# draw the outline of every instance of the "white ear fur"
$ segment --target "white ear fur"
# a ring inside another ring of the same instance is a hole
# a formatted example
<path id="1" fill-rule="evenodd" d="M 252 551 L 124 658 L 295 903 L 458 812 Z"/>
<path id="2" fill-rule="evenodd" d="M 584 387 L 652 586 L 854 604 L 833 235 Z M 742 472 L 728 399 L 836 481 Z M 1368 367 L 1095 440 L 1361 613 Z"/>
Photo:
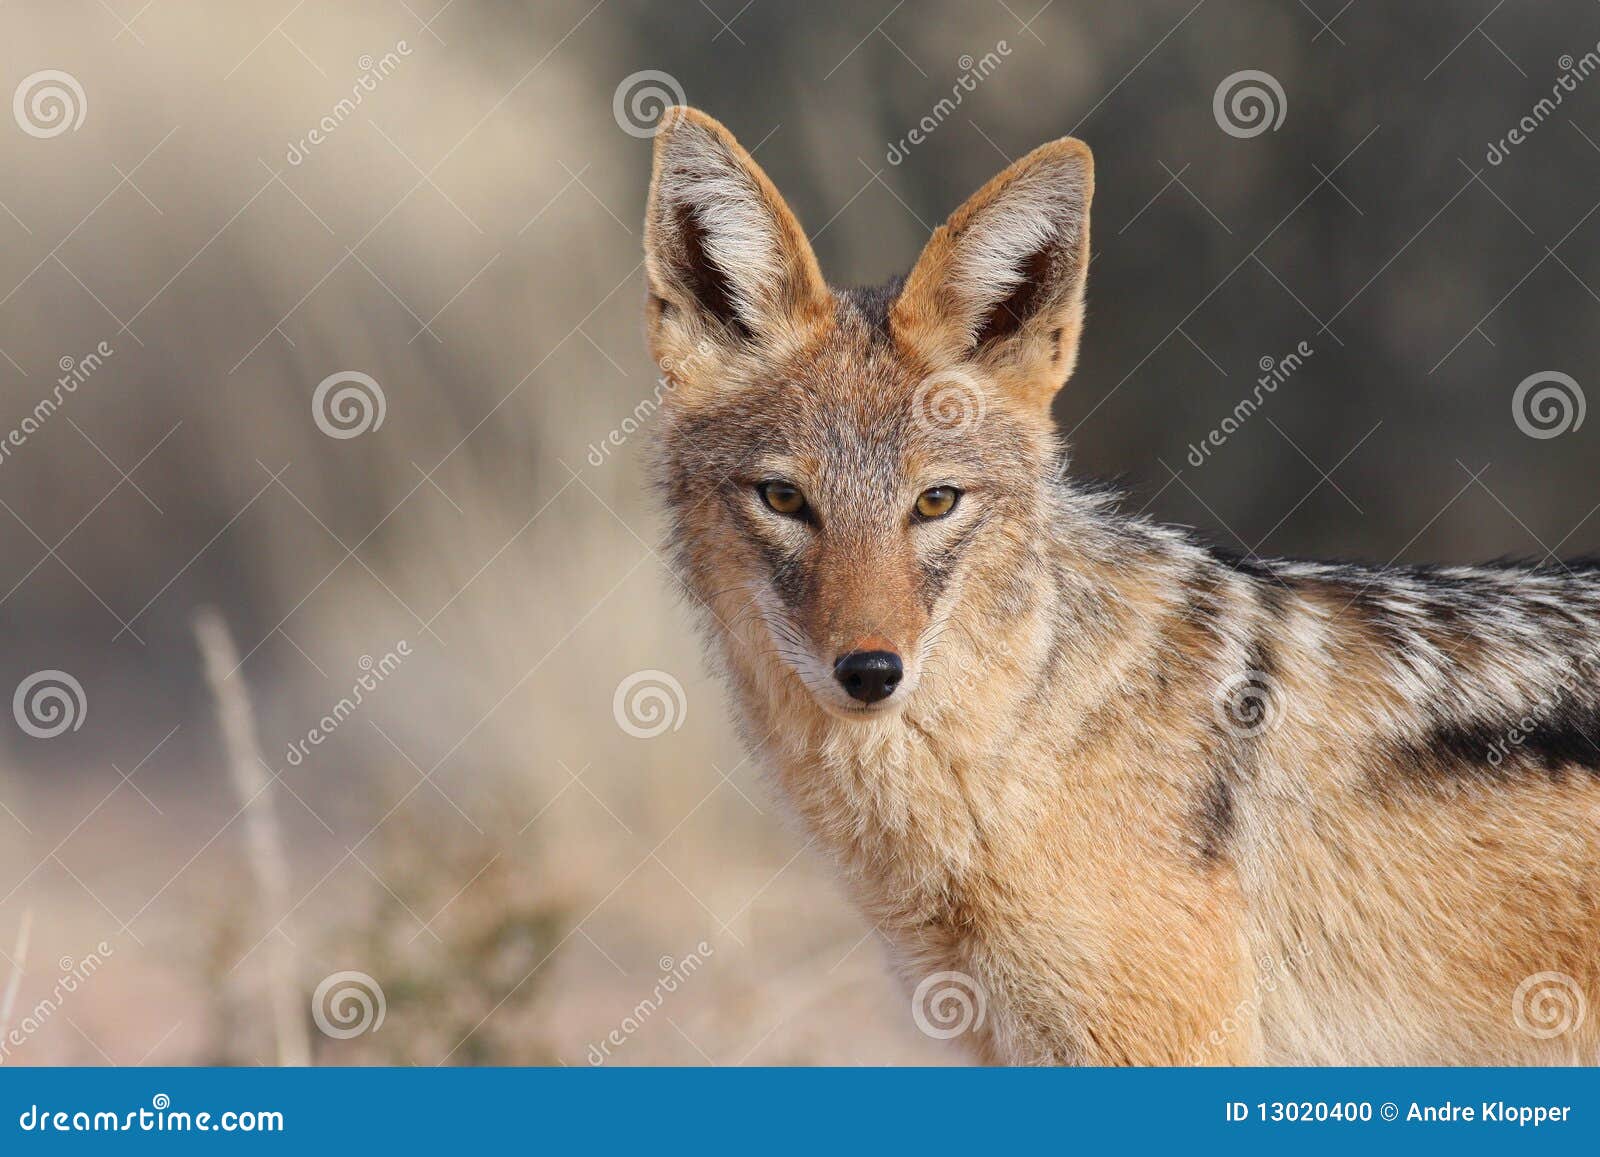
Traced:
<path id="1" fill-rule="evenodd" d="M 1083 314 L 1083 293 L 1088 261 L 1089 213 L 1093 192 L 1093 156 L 1082 141 L 1063 139 L 1040 146 L 989 181 L 936 230 L 913 269 L 891 315 L 895 331 L 936 366 L 980 362 L 997 387 L 1043 409 L 1074 367 Z"/>
<path id="2" fill-rule="evenodd" d="M 682 107 L 667 113 L 656 141 L 655 169 L 646 221 L 647 266 L 653 290 L 677 308 L 711 314 L 713 319 L 757 335 L 767 335 L 814 307 L 827 295 L 811 249 L 788 207 L 761 170 L 725 128 L 705 115 Z"/>
<path id="3" fill-rule="evenodd" d="M 662 171 L 659 193 L 665 215 L 681 220 L 681 213 L 692 213 L 703 234 L 706 256 L 722 271 L 739 317 L 751 328 L 756 328 L 767 304 L 776 298 L 782 275 L 776 232 L 761 203 L 759 191 L 710 134 L 696 126 L 687 125 L 676 132 Z"/>
<path id="4" fill-rule="evenodd" d="M 1064 264 L 1081 239 L 1088 202 L 1087 172 L 1074 158 L 1056 158 L 1027 169 L 976 214 L 956 243 L 951 279 L 961 302 L 969 341 L 975 339 L 985 316 L 1010 298 L 1035 271 L 1029 265 L 1042 254 L 1049 256 L 1049 266 Z"/>

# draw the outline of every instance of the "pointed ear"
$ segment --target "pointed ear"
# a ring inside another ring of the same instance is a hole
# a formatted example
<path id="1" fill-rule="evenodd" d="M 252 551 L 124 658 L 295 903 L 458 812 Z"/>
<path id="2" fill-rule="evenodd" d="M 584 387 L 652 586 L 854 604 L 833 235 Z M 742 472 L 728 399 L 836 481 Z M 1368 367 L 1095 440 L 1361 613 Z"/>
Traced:
<path id="1" fill-rule="evenodd" d="M 658 361 L 676 361 L 690 348 L 732 354 L 751 348 L 775 353 L 832 317 L 831 297 L 800 224 L 766 175 L 724 126 L 697 110 L 679 106 L 664 114 L 655 142 L 654 165 L 645 225 L 645 260 L 649 293 L 647 320 L 652 347 Z"/>
<path id="2" fill-rule="evenodd" d="M 1074 367 L 1082 323 L 1093 181 L 1093 154 L 1080 140 L 1065 138 L 1037 148 L 992 179 L 933 234 L 908 279 L 892 315 L 896 333 L 937 365 L 975 361 L 1005 390 L 1027 404 L 1046 408 Z"/>

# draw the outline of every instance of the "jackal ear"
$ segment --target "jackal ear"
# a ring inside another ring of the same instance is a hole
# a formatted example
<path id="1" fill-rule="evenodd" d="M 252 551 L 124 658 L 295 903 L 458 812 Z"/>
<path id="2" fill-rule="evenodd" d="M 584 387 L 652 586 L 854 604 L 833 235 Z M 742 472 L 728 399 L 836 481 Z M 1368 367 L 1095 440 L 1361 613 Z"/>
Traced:
<path id="1" fill-rule="evenodd" d="M 803 336 L 807 327 L 831 316 L 830 297 L 812 250 L 796 218 L 766 175 L 726 128 L 698 110 L 678 106 L 665 112 L 655 141 L 654 164 L 645 225 L 645 260 L 650 297 L 646 313 L 653 348 L 659 360 L 689 346 L 704 348 L 707 341 L 725 348 L 754 344 L 767 348 L 780 347 L 790 338 Z"/>
<path id="2" fill-rule="evenodd" d="M 966 360 L 980 362 L 1002 385 L 1028 402 L 1047 406 L 1075 365 L 1082 322 L 1089 243 L 1089 210 L 1093 189 L 1093 159 L 1087 145 L 1068 137 L 1037 148 L 992 179 L 932 234 L 892 312 L 895 331 L 936 363 Z"/>

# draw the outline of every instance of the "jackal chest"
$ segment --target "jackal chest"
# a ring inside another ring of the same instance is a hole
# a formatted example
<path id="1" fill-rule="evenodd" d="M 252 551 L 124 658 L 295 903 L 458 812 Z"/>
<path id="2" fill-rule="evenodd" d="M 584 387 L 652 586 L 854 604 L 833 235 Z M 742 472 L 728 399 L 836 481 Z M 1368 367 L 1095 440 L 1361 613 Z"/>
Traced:
<path id="1" fill-rule="evenodd" d="M 845 873 L 871 882 L 873 891 L 908 907 L 908 915 L 923 912 L 936 896 L 946 895 L 973 865 L 980 849 L 979 815 L 957 774 L 922 744 L 885 730 L 886 734 L 832 740 L 779 766 L 784 793 L 819 844 L 830 852 Z"/>

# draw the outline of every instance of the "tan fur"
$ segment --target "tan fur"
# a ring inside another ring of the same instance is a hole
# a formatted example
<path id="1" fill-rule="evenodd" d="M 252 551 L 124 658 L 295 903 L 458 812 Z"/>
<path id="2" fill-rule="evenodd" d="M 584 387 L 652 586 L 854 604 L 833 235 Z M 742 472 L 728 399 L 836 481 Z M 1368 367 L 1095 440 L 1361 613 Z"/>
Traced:
<path id="1" fill-rule="evenodd" d="M 1230 565 L 1177 533 L 1116 514 L 1102 499 L 1060 482 L 1048 401 L 1073 367 L 1081 327 L 1093 161 L 1079 141 L 1046 144 L 991 181 L 937 231 L 880 326 L 862 299 L 828 292 L 796 219 L 750 157 L 708 116 L 680 109 L 659 134 L 647 227 L 650 347 L 680 385 L 663 411 L 659 470 L 679 573 L 704 621 L 711 657 L 727 676 L 746 738 L 838 869 L 911 989 L 936 972 L 965 973 L 985 996 L 986 1018 L 961 1038 L 983 1059 L 1009 1064 L 1600 1062 L 1600 1011 L 1553 1035 L 1527 1031 L 1511 1002 L 1530 976 L 1558 972 L 1590 1006 L 1600 999 L 1600 763 L 1564 751 L 1593 705 L 1594 669 L 1567 684 L 1562 665 L 1600 645 L 1600 582 L 1530 571 L 1434 575 L 1287 564 L 1261 570 Z M 882 710 L 857 710 L 830 677 L 835 656 L 863 646 L 902 654 L 907 681 Z M 1534 710 L 1544 695 L 1565 714 L 1501 761 L 1475 755 L 1484 720 Z M 944 375 L 977 392 L 978 418 L 949 430 L 922 412 L 929 381 Z M 1261 677 L 1268 724 L 1244 735 L 1223 718 L 1239 678 Z M 765 511 L 755 487 L 774 476 L 801 487 L 816 514 L 809 524 Z M 705 247 L 721 227 L 771 241 L 744 269 L 720 268 Z M 964 492 L 951 518 L 923 525 L 906 515 L 922 488 L 952 484 Z M 686 203 L 685 172 L 746 192 L 746 205 Z M 759 317 L 717 307 L 734 298 L 759 305 Z"/>

